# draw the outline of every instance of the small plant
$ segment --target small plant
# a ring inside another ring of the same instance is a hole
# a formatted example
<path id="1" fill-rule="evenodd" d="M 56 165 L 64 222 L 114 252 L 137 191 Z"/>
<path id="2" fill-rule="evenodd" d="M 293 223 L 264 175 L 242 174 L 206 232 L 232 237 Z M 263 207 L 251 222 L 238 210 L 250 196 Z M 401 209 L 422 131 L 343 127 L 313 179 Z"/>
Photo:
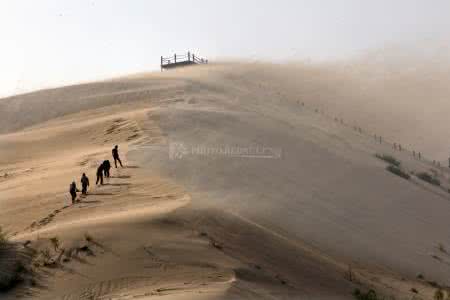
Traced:
<path id="1" fill-rule="evenodd" d="M 377 300 L 379 299 L 375 291 L 371 289 L 366 293 L 362 292 L 358 289 L 355 289 L 353 293 L 353 296 L 358 300 Z"/>
<path id="2" fill-rule="evenodd" d="M 351 265 L 348 265 L 348 269 L 346 275 L 347 279 L 351 282 L 353 282 L 354 279 L 353 272 Z"/>
<path id="3" fill-rule="evenodd" d="M 416 175 L 419 179 L 420 179 L 429 183 L 436 186 L 440 186 L 441 184 L 441 182 L 439 180 L 428 173 L 424 172 L 421 172 Z"/>
<path id="4" fill-rule="evenodd" d="M 379 159 L 384 161 L 394 166 L 398 167 L 400 166 L 401 162 L 394 157 L 390 155 L 382 154 L 375 154 L 375 156 Z"/>
<path id="5" fill-rule="evenodd" d="M 0 231 L 0 293 L 5 292 L 10 290 L 25 280 L 29 274 L 30 270 L 28 267 L 31 262 L 31 259 L 33 254 L 29 251 L 20 248 L 19 245 L 8 240 L 3 232 Z"/>
<path id="6" fill-rule="evenodd" d="M 390 172 L 407 180 L 411 179 L 410 178 L 410 175 L 398 167 L 397 167 L 393 165 L 390 165 L 386 167 L 386 170 Z"/>
<path id="7" fill-rule="evenodd" d="M 93 238 L 89 233 L 85 233 L 84 236 L 85 240 L 89 243 L 93 242 Z"/>
<path id="8" fill-rule="evenodd" d="M 441 289 L 437 289 L 435 293 L 433 298 L 435 299 L 433 300 L 444 300 L 444 293 Z"/>
<path id="9" fill-rule="evenodd" d="M 4 231 L 3 233 L 1 226 L 0 228 L 0 247 L 3 247 L 6 243 L 6 239 Z"/>
<path id="10" fill-rule="evenodd" d="M 55 252 L 57 252 L 60 246 L 60 242 L 58 238 L 59 237 L 52 237 L 50 240 L 54 248 Z"/>
<path id="11" fill-rule="evenodd" d="M 0 293 L 5 292 L 13 288 L 18 284 L 22 282 L 23 282 L 24 277 L 23 279 L 24 265 L 19 262 L 16 263 L 15 268 L 10 274 L 2 275 L 0 278 Z"/>
<path id="12" fill-rule="evenodd" d="M 41 251 L 41 255 L 43 259 L 44 265 L 49 263 L 51 259 L 51 254 L 49 249 L 47 248 Z"/>

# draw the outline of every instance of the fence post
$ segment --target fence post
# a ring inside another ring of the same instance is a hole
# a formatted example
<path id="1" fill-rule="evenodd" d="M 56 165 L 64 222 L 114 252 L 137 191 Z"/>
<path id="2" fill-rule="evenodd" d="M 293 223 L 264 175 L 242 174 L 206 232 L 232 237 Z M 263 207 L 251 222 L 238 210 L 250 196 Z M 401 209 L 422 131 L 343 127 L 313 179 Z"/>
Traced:
<path id="1" fill-rule="evenodd" d="M 190 61 L 190 52 L 188 50 L 188 61 Z"/>
<path id="2" fill-rule="evenodd" d="M 194 64 L 195 62 L 195 54 L 192 54 L 192 56 L 193 58 L 192 57 Z"/>
<path id="3" fill-rule="evenodd" d="M 161 65 L 160 63 L 161 69 L 161 73 L 163 70 L 163 56 L 161 56 Z"/>
<path id="4" fill-rule="evenodd" d="M 174 56 L 174 63 L 176 63 L 176 58 L 177 58 L 175 53 Z"/>

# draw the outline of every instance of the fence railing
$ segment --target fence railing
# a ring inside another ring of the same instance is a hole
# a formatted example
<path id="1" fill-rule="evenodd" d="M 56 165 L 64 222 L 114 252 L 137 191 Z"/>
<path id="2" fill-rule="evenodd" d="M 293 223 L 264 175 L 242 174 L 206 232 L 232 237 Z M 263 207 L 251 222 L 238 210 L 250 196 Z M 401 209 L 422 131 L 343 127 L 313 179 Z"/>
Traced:
<path id="1" fill-rule="evenodd" d="M 207 64 L 209 60 L 200 57 L 190 52 L 188 52 L 184 54 L 174 54 L 173 56 L 165 57 L 161 56 L 161 69 L 162 69 L 168 66 L 174 66 L 177 64 L 191 64 L 189 63 L 196 64 Z"/>

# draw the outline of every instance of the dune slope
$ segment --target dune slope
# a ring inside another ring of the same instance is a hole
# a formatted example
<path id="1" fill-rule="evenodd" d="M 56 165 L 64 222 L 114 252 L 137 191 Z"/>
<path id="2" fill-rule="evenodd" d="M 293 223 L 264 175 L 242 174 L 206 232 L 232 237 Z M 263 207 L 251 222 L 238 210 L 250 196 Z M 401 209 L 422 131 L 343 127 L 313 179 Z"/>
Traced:
<path id="1" fill-rule="evenodd" d="M 414 107 L 406 111 L 386 104 L 395 92 L 374 104 L 375 95 L 368 90 L 369 98 L 354 87 L 356 77 L 323 67 L 303 66 L 292 67 L 257 64 L 225 64 L 182 69 L 173 72 L 137 75 L 110 81 L 36 92 L 0 100 L 0 195 L 0 220 L 10 239 L 35 252 L 32 268 L 37 275 L 36 282 L 24 284 L 20 290 L 30 297 L 46 299 L 118 299 L 163 297 L 169 299 L 288 299 L 301 297 L 348 299 L 355 288 L 375 288 L 379 293 L 410 299 L 415 288 L 423 298 L 431 298 L 438 285 L 450 285 L 449 226 L 449 172 L 429 161 L 434 155 L 443 161 L 443 146 L 434 138 L 427 139 L 421 161 L 411 155 L 430 126 L 440 132 L 442 124 L 425 114 L 420 127 L 404 127 L 415 113 Z M 386 163 L 374 157 L 375 153 L 391 154 L 400 160 L 406 173 L 431 172 L 442 182 L 439 188 L 413 177 L 407 181 L 386 171 Z M 126 167 L 114 170 L 104 186 L 95 186 L 95 169 L 102 160 L 111 159 L 110 148 L 119 143 Z M 67 189 L 72 180 L 77 180 L 85 171 L 91 179 L 90 193 L 71 206 Z M 404 144 L 403 151 L 394 150 L 392 142 Z M 391 110 L 393 118 L 378 120 Z M 436 102 L 442 112 L 450 108 Z M 14 297 L 18 291 L 12 291 L 6 297 Z M 419 272 L 426 280 L 415 279 Z"/>

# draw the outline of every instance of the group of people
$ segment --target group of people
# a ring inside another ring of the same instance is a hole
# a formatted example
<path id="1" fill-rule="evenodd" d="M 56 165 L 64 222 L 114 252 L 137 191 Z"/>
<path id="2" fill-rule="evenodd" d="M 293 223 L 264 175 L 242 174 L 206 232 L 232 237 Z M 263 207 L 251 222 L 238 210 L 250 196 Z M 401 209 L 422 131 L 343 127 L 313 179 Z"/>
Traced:
<path id="1" fill-rule="evenodd" d="M 104 160 L 97 169 L 97 174 L 96 172 L 97 177 L 96 184 L 104 185 L 103 181 L 104 177 L 109 178 L 110 174 L 111 165 L 109 160 Z M 83 173 L 80 181 L 82 188 L 82 195 L 87 195 L 87 190 L 90 184 L 89 179 L 85 173 Z M 112 156 L 114 160 L 115 168 L 117 168 L 117 162 L 122 168 L 123 166 L 119 154 L 118 149 L 118 145 L 114 145 L 116 146 L 112 149 Z M 69 191 L 72 200 L 72 204 L 74 204 L 76 200 L 78 189 L 74 180 L 70 185 Z"/>

